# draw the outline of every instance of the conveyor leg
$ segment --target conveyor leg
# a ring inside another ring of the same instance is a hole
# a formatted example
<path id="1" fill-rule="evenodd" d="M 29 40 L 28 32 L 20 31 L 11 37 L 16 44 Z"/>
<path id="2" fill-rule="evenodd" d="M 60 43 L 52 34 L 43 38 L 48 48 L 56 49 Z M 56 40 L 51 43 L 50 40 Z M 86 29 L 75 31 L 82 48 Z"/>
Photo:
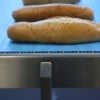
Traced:
<path id="1" fill-rule="evenodd" d="M 52 100 L 52 63 L 50 62 L 41 62 L 40 65 L 40 79 L 41 93 L 41 100 Z"/>

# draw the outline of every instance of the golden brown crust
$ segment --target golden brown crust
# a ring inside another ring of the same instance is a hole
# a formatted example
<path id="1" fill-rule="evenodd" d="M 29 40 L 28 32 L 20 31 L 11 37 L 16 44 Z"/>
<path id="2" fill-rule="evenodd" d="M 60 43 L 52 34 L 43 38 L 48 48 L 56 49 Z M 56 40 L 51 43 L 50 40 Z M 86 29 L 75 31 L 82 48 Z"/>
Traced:
<path id="1" fill-rule="evenodd" d="M 24 5 L 29 5 L 36 4 L 40 4 L 53 3 L 73 3 L 81 1 L 79 0 L 23 0 Z"/>
<path id="2" fill-rule="evenodd" d="M 49 1 L 47 0 L 23 0 L 24 5 L 29 5 L 36 4 L 49 3 Z"/>
<path id="3" fill-rule="evenodd" d="M 23 22 L 21 23 L 17 23 L 11 26 L 10 27 L 7 32 L 10 39 L 11 38 L 12 40 L 21 41 L 28 41 L 26 40 L 32 41 L 33 40 L 32 36 L 34 35 L 31 34 L 30 25 L 27 23 Z"/>
<path id="4" fill-rule="evenodd" d="M 74 17 L 86 19 L 92 19 L 94 15 L 92 10 L 89 8 L 75 5 L 69 4 L 43 4 L 45 5 L 30 6 L 26 6 L 20 9 L 15 10 L 12 15 L 16 21 L 35 21 L 45 19 L 52 17 L 59 16 L 65 16 Z"/>
<path id="5" fill-rule="evenodd" d="M 26 22 L 20 22 L 15 24 L 8 29 L 8 34 L 9 38 L 15 41 L 32 42 L 37 42 L 54 43 L 76 43 L 85 42 L 96 41 L 100 40 L 100 26 L 97 24 L 93 22 L 87 20 L 77 19 L 79 18 L 62 17 L 57 17 L 59 18 L 49 19 L 32 23 Z"/>

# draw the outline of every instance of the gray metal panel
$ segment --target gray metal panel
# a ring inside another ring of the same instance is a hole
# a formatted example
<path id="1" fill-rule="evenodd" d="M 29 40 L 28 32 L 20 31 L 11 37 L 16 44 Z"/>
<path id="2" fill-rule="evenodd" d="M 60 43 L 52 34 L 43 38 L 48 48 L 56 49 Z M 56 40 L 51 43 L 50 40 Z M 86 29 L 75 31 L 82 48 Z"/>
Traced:
<path id="1" fill-rule="evenodd" d="M 83 54 L 85 55 L 78 54 L 80 55 L 65 54 L 61 56 L 60 57 L 60 54 L 45 55 L 47 54 L 36 55 L 32 54 L 28 55 L 28 53 L 25 57 L 25 53 L 22 57 L 22 55 L 2 56 L 0 56 L 0 88 L 15 88 L 36 87 L 40 87 L 40 62 L 44 61 L 45 62 L 52 62 L 53 70 L 53 87 L 91 87 L 100 87 L 100 54 Z"/>

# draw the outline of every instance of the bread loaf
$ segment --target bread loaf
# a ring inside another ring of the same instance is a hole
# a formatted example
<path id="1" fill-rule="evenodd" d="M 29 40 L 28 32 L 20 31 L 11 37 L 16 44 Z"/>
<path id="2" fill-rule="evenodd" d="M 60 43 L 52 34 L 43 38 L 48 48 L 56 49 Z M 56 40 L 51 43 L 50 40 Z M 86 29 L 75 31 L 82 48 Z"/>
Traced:
<path id="1" fill-rule="evenodd" d="M 53 3 L 73 3 L 81 1 L 79 0 L 23 0 L 24 5 L 29 5 L 36 4 L 40 4 Z"/>
<path id="2" fill-rule="evenodd" d="M 100 24 L 96 24 L 95 22 L 90 21 L 77 18 L 65 17 L 56 17 L 58 18 L 53 18 L 41 21 L 30 23 L 32 22 L 20 22 L 16 23 L 13 25 L 9 27 L 8 32 L 8 36 L 11 40 L 15 41 L 24 42 L 36 42 L 53 43 L 76 43 L 87 42 L 96 41 L 100 40 Z"/>
<path id="3" fill-rule="evenodd" d="M 34 5 L 28 6 L 26 6 L 22 8 L 18 9 L 12 12 L 14 13 L 12 14 L 13 18 L 17 21 L 34 21 L 46 19 L 51 17 L 60 16 L 65 16 L 74 17 L 86 19 L 93 19 L 94 13 L 93 15 L 93 11 L 89 8 L 87 7 L 77 6 L 79 5 L 65 4 L 45 4 L 41 5 L 38 5 L 34 6 L 36 5 L 32 6 Z"/>

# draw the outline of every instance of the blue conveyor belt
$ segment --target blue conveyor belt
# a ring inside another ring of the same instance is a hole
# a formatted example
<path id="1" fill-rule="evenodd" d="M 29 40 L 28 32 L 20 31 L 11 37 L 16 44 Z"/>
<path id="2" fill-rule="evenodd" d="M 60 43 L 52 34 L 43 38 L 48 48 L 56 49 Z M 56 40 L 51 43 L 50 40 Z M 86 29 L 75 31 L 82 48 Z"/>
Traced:
<path id="1" fill-rule="evenodd" d="M 51 51 L 100 51 L 100 42 L 85 43 L 81 44 L 53 44 L 31 43 L 18 43 L 12 42 L 8 39 L 7 34 L 7 30 L 8 26 L 9 26 L 14 23 L 14 21 L 11 15 L 12 11 L 23 6 L 22 1 L 20 0 L 0 0 L 0 14 L 1 12 L 0 17 L 0 52 L 37 52 L 46 51 L 44 52 Z M 90 7 L 93 10 L 95 15 L 94 20 L 95 21 L 98 23 L 100 22 L 100 0 L 80 0 L 82 1 L 77 4 L 86 6 Z"/>

